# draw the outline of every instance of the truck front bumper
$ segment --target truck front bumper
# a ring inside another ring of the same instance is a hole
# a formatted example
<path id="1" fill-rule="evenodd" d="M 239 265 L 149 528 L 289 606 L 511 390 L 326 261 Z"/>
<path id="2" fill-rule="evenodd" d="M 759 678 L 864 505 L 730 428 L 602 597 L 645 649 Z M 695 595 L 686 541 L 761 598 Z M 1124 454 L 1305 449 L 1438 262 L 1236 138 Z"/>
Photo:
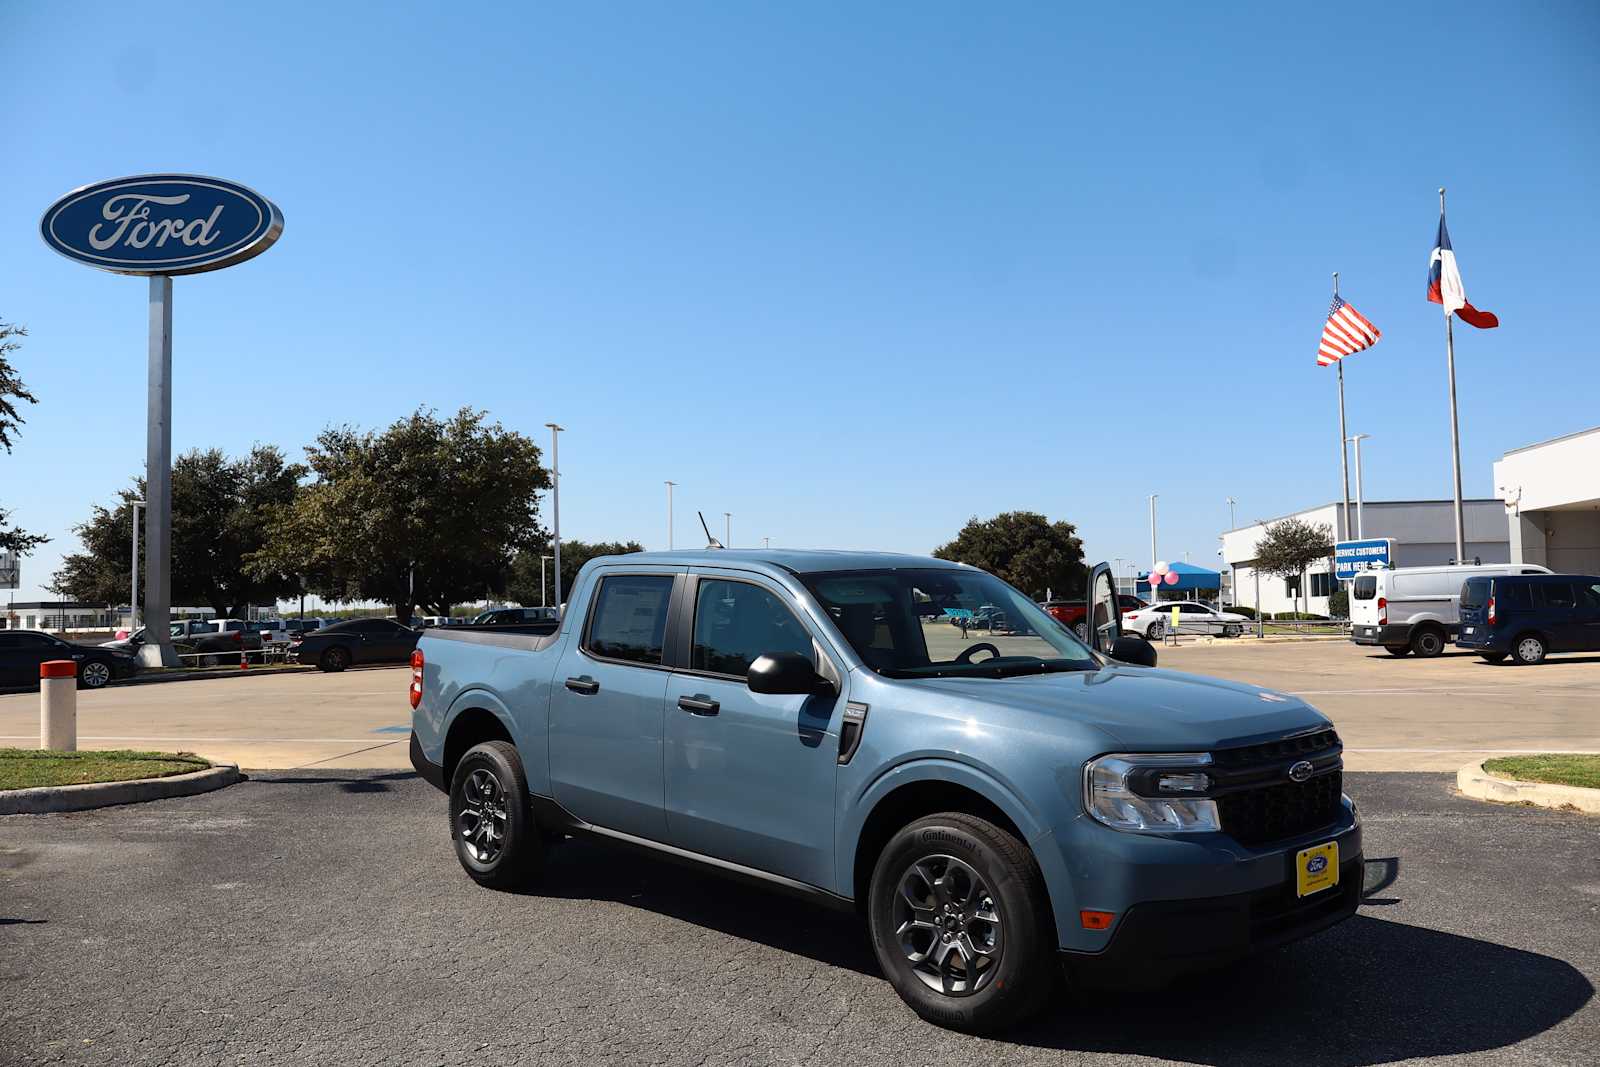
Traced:
<path id="1" fill-rule="evenodd" d="M 1341 861 L 1339 885 L 1308 897 L 1298 898 L 1291 882 L 1250 892 L 1205 898 L 1147 902 L 1133 905 L 1120 919 L 1107 948 L 1095 953 L 1061 950 L 1059 959 L 1070 980 L 1110 988 L 1148 988 L 1188 973 L 1220 967 L 1253 954 L 1315 934 L 1353 915 L 1361 899 L 1364 859 L 1360 852 Z"/>

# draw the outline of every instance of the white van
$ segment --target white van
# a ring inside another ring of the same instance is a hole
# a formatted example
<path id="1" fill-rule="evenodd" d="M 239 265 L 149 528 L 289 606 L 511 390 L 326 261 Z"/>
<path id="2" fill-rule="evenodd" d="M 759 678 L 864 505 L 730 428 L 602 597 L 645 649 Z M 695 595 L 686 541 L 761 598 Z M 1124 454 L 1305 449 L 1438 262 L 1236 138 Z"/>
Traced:
<path id="1" fill-rule="evenodd" d="M 1470 577 L 1550 573 L 1546 567 L 1524 564 L 1477 564 L 1378 569 L 1360 573 L 1352 582 L 1350 603 L 1351 639 L 1358 645 L 1383 645 L 1390 654 L 1401 657 L 1413 651 L 1420 657 L 1438 656 L 1455 637 L 1458 629 L 1458 603 L 1463 583 Z"/>

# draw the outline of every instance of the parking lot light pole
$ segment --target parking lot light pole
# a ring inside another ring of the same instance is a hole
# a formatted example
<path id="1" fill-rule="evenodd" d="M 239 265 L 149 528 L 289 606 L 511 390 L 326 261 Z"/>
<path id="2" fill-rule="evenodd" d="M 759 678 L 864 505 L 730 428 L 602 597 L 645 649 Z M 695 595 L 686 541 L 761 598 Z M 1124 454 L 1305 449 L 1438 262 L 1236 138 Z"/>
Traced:
<path id="1" fill-rule="evenodd" d="M 1150 518 L 1150 573 L 1153 579 L 1157 561 L 1156 506 L 1157 494 L 1150 494 L 1149 498 Z M 1154 581 L 1151 582 L 1152 602 L 1156 602 Z"/>
<path id="2" fill-rule="evenodd" d="M 545 425 L 551 430 L 552 445 L 551 454 L 552 505 L 553 532 L 554 588 L 556 607 L 559 618 L 562 600 L 561 555 L 561 539 L 559 521 L 559 494 L 560 480 L 558 442 L 558 435 L 564 428 L 552 422 Z"/>
<path id="3" fill-rule="evenodd" d="M 667 547 L 670 552 L 673 548 L 673 491 L 676 483 L 668 479 L 665 483 L 667 491 L 667 523 L 668 543 Z"/>
<path id="4" fill-rule="evenodd" d="M 552 559 L 552 555 L 541 555 L 541 607 L 549 606 L 546 594 L 546 562 Z"/>
<path id="5" fill-rule="evenodd" d="M 1354 450 L 1356 481 L 1356 538 L 1364 538 L 1363 494 L 1362 479 L 1361 440 L 1371 437 L 1369 434 L 1359 433 L 1351 436 L 1349 440 L 1354 443 Z"/>
<path id="6" fill-rule="evenodd" d="M 132 501 L 131 576 L 129 628 L 130 635 L 137 627 L 138 605 L 139 555 L 139 512 L 145 505 L 145 500 Z"/>
<path id="7" fill-rule="evenodd" d="M 731 512 L 725 512 L 725 534 L 723 548 L 731 547 Z"/>

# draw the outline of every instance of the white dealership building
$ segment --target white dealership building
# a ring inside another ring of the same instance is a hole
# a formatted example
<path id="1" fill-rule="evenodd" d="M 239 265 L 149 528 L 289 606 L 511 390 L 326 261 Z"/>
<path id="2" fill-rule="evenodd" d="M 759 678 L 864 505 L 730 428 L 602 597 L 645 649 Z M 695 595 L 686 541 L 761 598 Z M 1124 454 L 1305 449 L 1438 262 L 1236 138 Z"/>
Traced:
<path id="1" fill-rule="evenodd" d="M 1494 464 L 1494 484 L 1504 503 L 1512 561 L 1544 565 L 1558 572 L 1600 574 L 1600 426 L 1510 451 Z"/>
<path id="2" fill-rule="evenodd" d="M 1464 500 L 1466 559 L 1485 563 L 1512 562 L 1538 564 L 1559 572 L 1600 574 L 1600 426 L 1509 451 L 1493 467 L 1496 498 Z M 1338 540 L 1355 539 L 1358 520 L 1353 502 L 1347 524 L 1340 503 L 1329 503 L 1222 533 L 1220 554 L 1231 589 L 1225 600 L 1271 612 L 1291 611 L 1298 579 L 1259 574 L 1253 568 L 1257 545 L 1267 526 L 1288 517 L 1328 526 Z M 1394 539 L 1393 565 L 1403 567 L 1450 563 L 1455 557 L 1453 507 L 1450 500 L 1366 502 L 1358 526 L 1365 537 Z M 1339 587 L 1326 560 L 1309 569 L 1309 600 L 1302 598 L 1302 610 L 1329 615 L 1329 596 Z"/>
<path id="3" fill-rule="evenodd" d="M 1222 533 L 1221 558 L 1232 589 L 1226 601 L 1272 613 L 1294 611 L 1299 579 L 1258 573 L 1254 568 L 1257 545 L 1270 524 L 1290 518 L 1327 526 L 1337 540 L 1355 539 L 1357 527 L 1356 505 L 1352 501 L 1348 524 L 1344 521 L 1342 504 L 1332 502 Z M 1452 500 L 1416 500 L 1412 501 L 1366 501 L 1362 507 L 1359 528 L 1366 538 L 1389 538 L 1394 540 L 1392 562 L 1396 566 L 1418 566 L 1450 563 L 1456 555 Z M 1504 505 L 1500 499 L 1469 499 L 1464 501 L 1466 559 L 1484 562 L 1507 562 L 1512 558 Z M 1300 596 L 1300 610 L 1328 616 L 1330 595 L 1339 588 L 1326 559 L 1309 567 L 1309 597 Z"/>

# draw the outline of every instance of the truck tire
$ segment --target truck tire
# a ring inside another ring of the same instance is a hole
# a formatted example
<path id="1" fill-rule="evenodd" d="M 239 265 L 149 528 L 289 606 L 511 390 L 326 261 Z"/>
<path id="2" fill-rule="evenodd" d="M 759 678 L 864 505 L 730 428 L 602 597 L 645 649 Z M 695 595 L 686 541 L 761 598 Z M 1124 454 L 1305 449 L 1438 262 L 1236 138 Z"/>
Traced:
<path id="1" fill-rule="evenodd" d="M 1390 655 L 1397 657 L 1403 657 L 1410 654 L 1412 648 L 1408 645 L 1386 645 L 1385 648 Z"/>
<path id="2" fill-rule="evenodd" d="M 1413 634 L 1410 643 L 1413 652 L 1420 658 L 1431 658 L 1439 656 L 1444 650 L 1446 643 L 1446 634 L 1440 629 L 1433 626 L 1419 627 Z"/>
<path id="3" fill-rule="evenodd" d="M 1055 990 L 1059 972 L 1055 964 L 1056 937 L 1043 878 L 1034 858 L 1018 838 L 987 821 L 964 813 L 942 813 L 918 819 L 899 831 L 886 845 L 875 866 L 868 895 L 868 916 L 873 947 L 882 969 L 904 1002 L 924 1020 L 966 1033 L 989 1033 L 1005 1028 L 1039 1009 Z"/>
<path id="4" fill-rule="evenodd" d="M 1544 661 L 1547 653 L 1547 646 L 1543 638 L 1535 633 L 1525 633 L 1518 636 L 1512 643 L 1512 656 L 1515 662 L 1521 665 L 1536 665 Z"/>
<path id="5" fill-rule="evenodd" d="M 321 671 L 331 673 L 341 672 L 349 666 L 351 659 L 349 651 L 342 646 L 335 645 L 325 650 L 319 659 L 318 664 Z"/>
<path id="6" fill-rule="evenodd" d="M 471 878 L 485 887 L 508 891 L 525 885 L 539 869 L 543 846 L 529 806 L 526 779 L 519 753 L 511 743 L 497 740 L 476 745 L 460 757 L 452 778 L 449 808 L 451 834 L 458 860 Z"/>

